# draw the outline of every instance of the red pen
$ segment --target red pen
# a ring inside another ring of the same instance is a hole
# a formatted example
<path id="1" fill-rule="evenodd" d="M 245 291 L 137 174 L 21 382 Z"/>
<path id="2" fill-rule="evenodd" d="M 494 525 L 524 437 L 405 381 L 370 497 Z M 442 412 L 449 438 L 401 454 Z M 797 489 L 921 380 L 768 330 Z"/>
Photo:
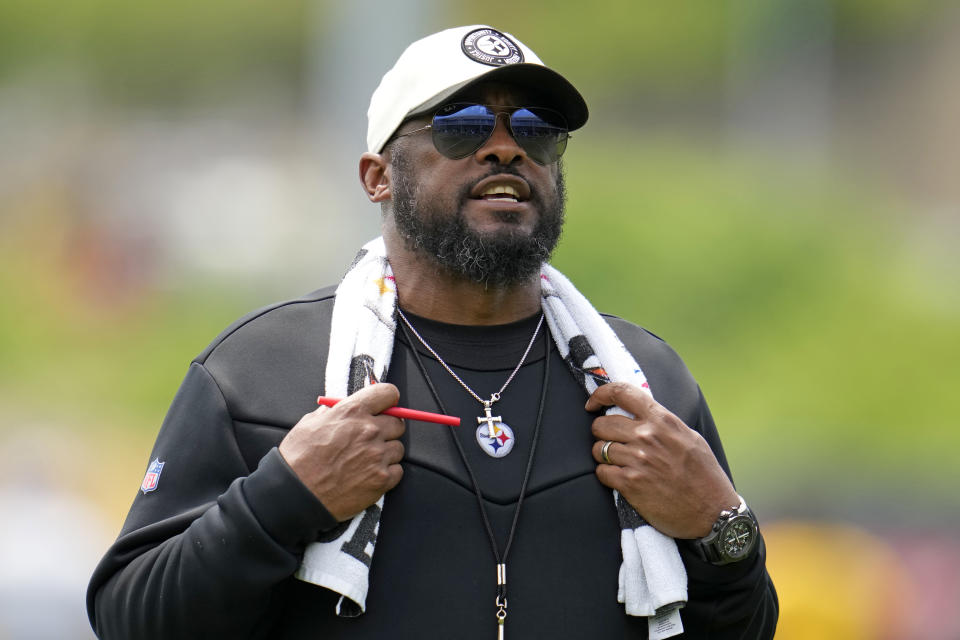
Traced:
<path id="1" fill-rule="evenodd" d="M 452 426 L 460 426 L 461 421 L 459 417 L 433 413 L 395 406 L 387 409 L 382 412 L 383 414 L 406 419 L 416 420 Z M 331 407 L 341 400 L 340 398 L 335 398 L 319 396 L 317 400 L 318 405 L 322 405 Z"/>

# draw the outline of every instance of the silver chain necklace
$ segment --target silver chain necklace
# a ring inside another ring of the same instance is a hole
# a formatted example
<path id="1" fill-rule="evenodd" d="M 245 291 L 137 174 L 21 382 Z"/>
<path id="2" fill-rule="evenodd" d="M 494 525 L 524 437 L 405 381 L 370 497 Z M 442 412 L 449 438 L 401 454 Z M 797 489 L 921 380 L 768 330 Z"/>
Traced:
<path id="1" fill-rule="evenodd" d="M 498 391 L 492 393 L 489 400 L 485 400 L 466 384 L 425 340 L 410 322 L 398 307 L 397 311 L 401 319 L 419 341 L 433 356 L 446 371 L 476 400 L 483 405 L 485 415 L 476 417 L 479 425 L 476 434 L 476 438 L 479 445 L 484 452 L 495 458 L 501 458 L 509 454 L 515 443 L 515 436 L 513 431 L 507 424 L 503 422 L 501 417 L 492 415 L 492 405 L 501 399 L 501 395 L 514 378 L 524 363 L 536 340 L 544 320 L 544 314 L 541 315 L 536 328 L 520 360 L 507 379 Z"/>

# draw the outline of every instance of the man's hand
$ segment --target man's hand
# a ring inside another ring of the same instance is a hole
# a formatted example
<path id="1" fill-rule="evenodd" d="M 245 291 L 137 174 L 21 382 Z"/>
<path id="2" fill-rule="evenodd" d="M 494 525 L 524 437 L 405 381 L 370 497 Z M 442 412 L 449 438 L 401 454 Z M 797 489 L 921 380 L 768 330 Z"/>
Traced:
<path id="1" fill-rule="evenodd" d="M 644 390 L 626 383 L 615 382 L 598 387 L 585 404 L 586 411 L 599 411 L 603 407 L 615 405 L 634 415 L 634 420 L 621 415 L 599 416 L 592 424 L 592 433 L 598 440 L 592 448 L 593 458 L 599 463 L 596 473 L 601 483 L 618 491 L 650 524 L 663 533 L 675 538 L 696 538 L 706 535 L 722 510 L 737 506 L 740 500 L 705 439 L 655 400 Z M 601 449 L 605 441 L 613 442 L 606 452 L 612 464 L 606 464 L 601 458 Z"/>
<path id="2" fill-rule="evenodd" d="M 404 456 L 404 447 L 399 440 L 405 429 L 402 419 L 377 414 L 399 402 L 399 392 L 393 384 L 379 383 L 365 388 L 339 402 L 332 408 L 323 406 L 304 416 L 288 433 L 279 445 L 279 452 L 301 480 L 317 497 L 338 521 L 347 520 L 377 501 L 384 493 L 398 484 L 403 472 L 399 463 Z"/>

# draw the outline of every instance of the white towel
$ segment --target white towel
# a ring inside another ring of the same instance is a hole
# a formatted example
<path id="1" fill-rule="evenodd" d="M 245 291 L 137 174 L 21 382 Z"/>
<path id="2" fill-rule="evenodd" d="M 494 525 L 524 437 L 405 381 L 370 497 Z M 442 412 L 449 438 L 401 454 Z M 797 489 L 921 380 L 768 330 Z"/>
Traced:
<path id="1" fill-rule="evenodd" d="M 390 363 L 396 328 L 396 288 L 382 238 L 373 239 L 362 248 L 336 291 L 325 380 L 325 395 L 342 398 L 385 377 Z M 627 381 L 650 392 L 644 373 L 616 335 L 583 295 L 557 270 L 544 263 L 541 274 L 542 308 L 556 346 L 588 394 L 609 381 Z M 687 576 L 674 540 L 655 530 L 614 490 L 614 501 L 621 527 L 621 547 L 623 559 L 618 578 L 618 598 L 629 615 L 648 616 L 683 605 L 687 599 Z M 357 616 L 365 611 L 369 569 L 373 556 L 384 497 L 374 505 L 307 548 L 296 577 L 342 594 L 336 612 L 343 616 Z M 615 406 L 606 412 L 630 415 Z"/>

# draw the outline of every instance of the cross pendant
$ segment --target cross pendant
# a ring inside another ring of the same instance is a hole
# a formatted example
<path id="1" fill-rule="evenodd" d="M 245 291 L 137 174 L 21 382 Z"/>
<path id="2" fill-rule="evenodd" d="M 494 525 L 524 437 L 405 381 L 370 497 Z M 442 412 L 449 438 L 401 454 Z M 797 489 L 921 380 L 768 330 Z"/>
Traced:
<path id="1" fill-rule="evenodd" d="M 489 400 L 483 401 L 485 416 L 477 418 L 479 425 L 476 432 L 476 437 L 478 444 L 484 452 L 495 458 L 501 458 L 509 454 L 516 442 L 512 429 L 502 421 L 502 417 L 492 415 L 492 405 L 500 398 L 495 393 Z"/>
<path id="2" fill-rule="evenodd" d="M 497 425 L 502 422 L 502 418 L 499 416 L 492 416 L 492 405 L 493 401 L 488 400 L 483 402 L 485 414 L 484 418 L 477 416 L 478 424 L 486 423 L 488 437 L 493 438 L 499 435 L 499 430 Z"/>

